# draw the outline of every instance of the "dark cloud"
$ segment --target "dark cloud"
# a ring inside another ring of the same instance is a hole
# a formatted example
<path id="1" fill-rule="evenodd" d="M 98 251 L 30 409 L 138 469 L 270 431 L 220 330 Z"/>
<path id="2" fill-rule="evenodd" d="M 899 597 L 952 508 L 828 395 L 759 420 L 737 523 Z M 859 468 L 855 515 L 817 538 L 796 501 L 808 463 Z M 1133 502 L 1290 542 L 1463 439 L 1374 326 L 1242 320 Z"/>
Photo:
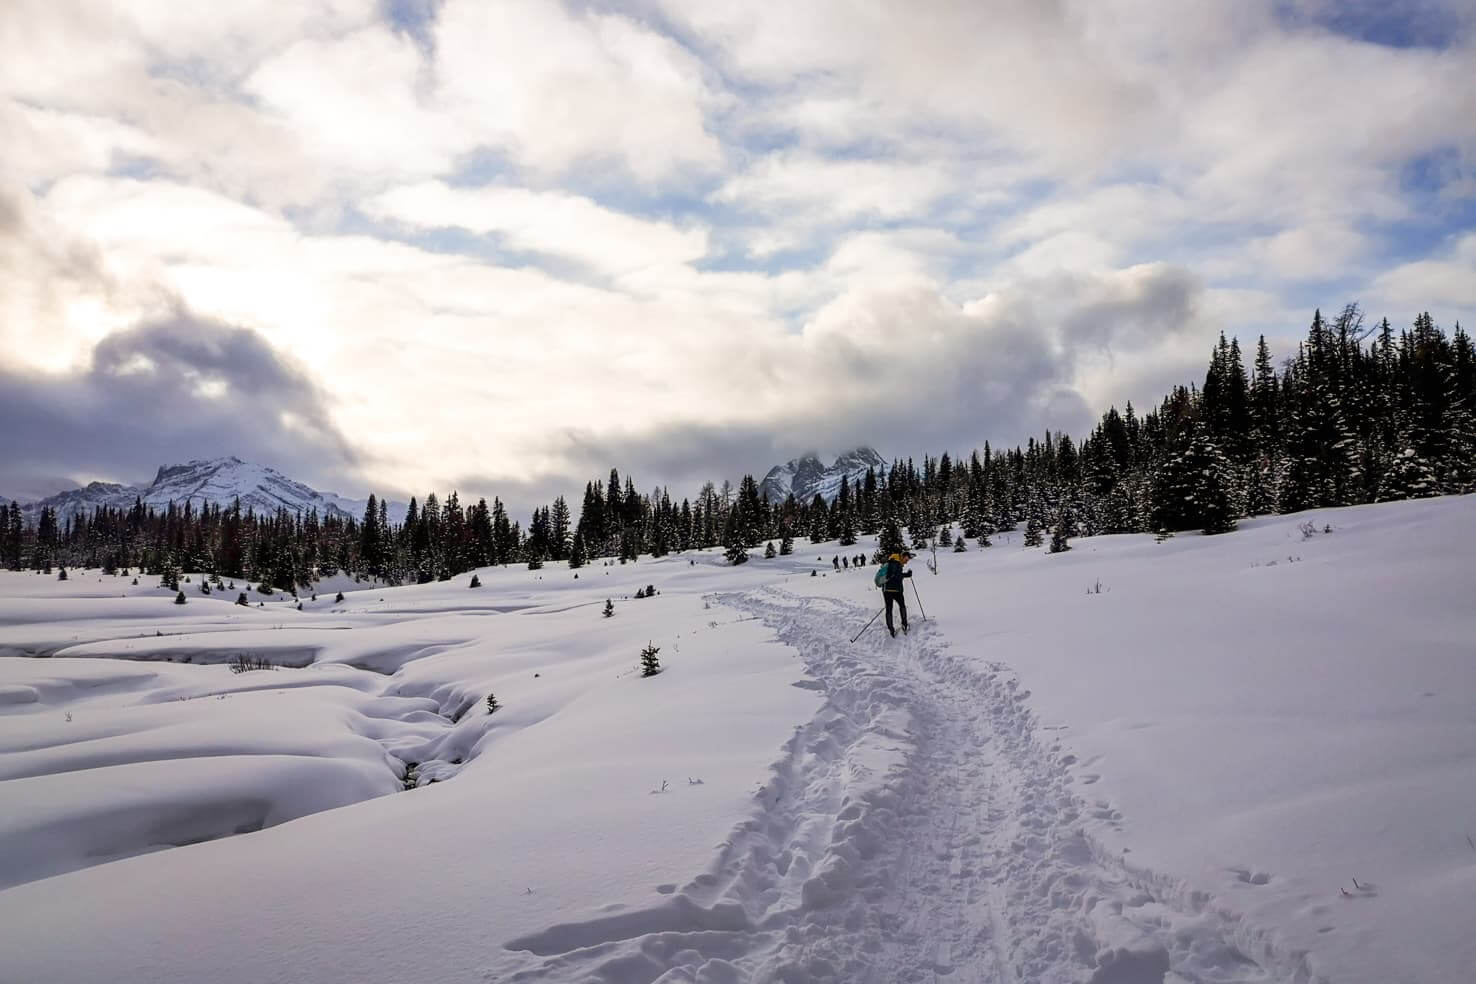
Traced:
<path id="1" fill-rule="evenodd" d="M 151 478 L 155 465 L 230 454 L 271 467 L 319 487 L 336 487 L 360 458 L 332 422 L 321 393 L 302 370 L 287 362 L 256 332 L 180 311 L 107 337 L 94 348 L 90 368 L 60 377 L 0 368 L 0 489 L 36 488 L 41 477 L 58 474 L 129 481 Z"/>
<path id="2" fill-rule="evenodd" d="M 1141 410 L 1152 409 L 1173 384 L 1189 383 L 1203 364 L 1171 365 L 1137 356 L 1169 336 L 1203 330 L 1201 283 L 1181 269 L 1160 265 L 1113 277 L 1059 276 L 1000 297 L 987 311 L 970 311 L 943 302 L 928 288 L 866 297 L 865 317 L 883 341 L 832 330 L 818 343 L 809 377 L 819 398 L 805 399 L 800 393 L 767 421 L 730 425 L 677 420 L 633 432 L 564 431 L 549 443 L 564 464 L 558 470 L 519 481 L 467 475 L 457 486 L 463 495 L 498 495 L 518 519 L 562 493 L 576 506 L 586 481 L 607 476 L 613 464 L 643 492 L 666 485 L 677 499 L 694 495 L 705 481 L 739 480 L 746 472 L 761 478 L 769 467 L 818 448 L 824 458 L 860 445 L 874 446 L 888 460 L 944 452 L 962 456 L 990 441 L 996 448 L 1013 447 L 1048 430 L 1084 438 L 1107 407 L 1090 403 L 1074 384 L 1084 359 L 1108 353 L 1122 365 L 1117 374 L 1138 388 L 1126 395 Z"/>

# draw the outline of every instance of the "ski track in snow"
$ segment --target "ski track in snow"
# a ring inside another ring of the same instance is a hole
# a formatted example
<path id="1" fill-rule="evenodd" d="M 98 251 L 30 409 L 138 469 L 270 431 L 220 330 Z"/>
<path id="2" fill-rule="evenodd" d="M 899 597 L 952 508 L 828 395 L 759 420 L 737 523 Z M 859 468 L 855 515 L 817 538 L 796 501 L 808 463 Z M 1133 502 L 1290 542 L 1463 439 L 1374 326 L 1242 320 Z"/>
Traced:
<path id="1" fill-rule="evenodd" d="M 1318 984 L 1301 954 L 1279 952 L 1273 939 L 1174 879 L 1133 869 L 1091 839 L 1086 819 L 1111 823 L 1118 817 L 1109 804 L 1077 796 L 1059 744 L 1037 727 L 1025 693 L 1006 664 L 959 659 L 932 623 L 914 623 L 911 634 L 889 639 L 879 621 L 853 646 L 847 642 L 871 612 L 824 598 L 800 598 L 773 587 L 714 599 L 746 615 L 760 617 L 800 655 L 827 700 L 813 719 L 796 730 L 766 784 L 756 792 L 754 813 L 731 833 L 708 870 L 655 906 L 562 925 L 511 941 L 488 980 L 605 982 L 609 984 L 734 984 L 745 981 L 1000 984 L 1246 984 L 1276 981 Z"/>

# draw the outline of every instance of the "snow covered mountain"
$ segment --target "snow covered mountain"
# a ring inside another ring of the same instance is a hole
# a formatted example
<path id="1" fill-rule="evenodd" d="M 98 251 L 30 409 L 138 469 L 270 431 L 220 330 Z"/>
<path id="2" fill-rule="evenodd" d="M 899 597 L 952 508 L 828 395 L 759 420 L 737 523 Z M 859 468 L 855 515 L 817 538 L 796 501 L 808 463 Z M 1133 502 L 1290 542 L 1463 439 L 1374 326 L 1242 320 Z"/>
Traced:
<path id="1" fill-rule="evenodd" d="M 189 501 L 197 507 L 207 502 L 228 505 L 239 497 L 243 508 L 262 513 L 284 508 L 293 513 L 316 509 L 321 516 L 346 515 L 361 519 L 366 503 L 322 492 L 287 477 L 269 467 L 251 464 L 233 456 L 159 467 L 153 482 L 142 488 L 114 483 L 94 482 L 22 507 L 32 521 L 46 505 L 55 509 L 60 520 L 104 506 L 128 508 L 138 499 L 157 509 Z M 405 509 L 403 504 L 390 504 L 391 521 L 402 520 Z"/>
<path id="2" fill-rule="evenodd" d="M 770 469 L 760 485 L 760 494 L 767 494 L 770 503 L 780 503 L 792 492 L 798 502 L 807 503 L 818 493 L 828 502 L 833 502 L 839 494 L 842 476 L 848 477 L 853 485 L 863 480 L 868 468 L 875 468 L 879 476 L 886 472 L 886 463 L 879 453 L 870 447 L 860 447 L 840 455 L 828 468 L 815 454 L 805 455 Z"/>

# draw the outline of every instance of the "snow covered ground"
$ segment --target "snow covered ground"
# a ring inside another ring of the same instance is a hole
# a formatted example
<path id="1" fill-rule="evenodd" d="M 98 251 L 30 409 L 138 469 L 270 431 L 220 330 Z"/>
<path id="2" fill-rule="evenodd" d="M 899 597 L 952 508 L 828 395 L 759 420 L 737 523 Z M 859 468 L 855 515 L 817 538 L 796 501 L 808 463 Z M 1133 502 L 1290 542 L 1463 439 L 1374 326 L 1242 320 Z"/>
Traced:
<path id="1" fill-rule="evenodd" d="M 1476 499 L 1463 497 L 1252 520 L 1232 535 L 1077 539 L 1063 556 L 1022 549 L 1018 532 L 961 555 L 940 550 L 936 577 L 917 559 L 911 633 L 891 640 L 879 623 L 849 643 L 880 602 L 867 571 L 833 571 L 834 543 L 730 569 L 715 551 L 588 569 L 494 569 L 425 587 L 323 584 L 317 598 L 236 607 L 234 590 L 176 605 L 147 578 L 0 576 L 0 981 L 592 981 L 1469 982 L 1476 957 L 1476 618 L 1471 611 Z M 224 663 L 243 653 L 283 667 L 233 675 Z M 638 652 L 657 644 L 665 673 L 641 680 Z"/>

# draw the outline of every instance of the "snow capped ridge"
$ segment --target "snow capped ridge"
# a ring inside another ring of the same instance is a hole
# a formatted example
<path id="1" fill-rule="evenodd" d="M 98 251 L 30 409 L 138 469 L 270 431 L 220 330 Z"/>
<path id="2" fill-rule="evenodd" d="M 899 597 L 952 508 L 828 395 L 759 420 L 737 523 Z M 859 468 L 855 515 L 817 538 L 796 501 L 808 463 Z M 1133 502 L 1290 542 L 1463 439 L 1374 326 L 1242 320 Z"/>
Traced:
<path id="1" fill-rule="evenodd" d="M 320 516 L 362 517 L 366 503 L 318 491 L 269 467 L 246 462 L 234 455 L 211 459 L 197 459 L 182 463 L 160 465 L 152 482 L 143 488 L 115 483 L 94 482 L 83 488 L 67 490 L 23 508 L 33 522 L 45 505 L 54 509 L 62 522 L 100 507 L 131 508 L 136 500 L 156 509 L 166 509 L 171 502 L 182 507 L 187 501 L 196 509 L 208 503 L 228 507 L 239 497 L 242 509 L 271 514 L 282 508 L 294 513 L 316 509 Z M 391 521 L 402 521 L 406 507 L 395 502 L 388 507 Z"/>
<path id="2" fill-rule="evenodd" d="M 839 455 L 833 464 L 827 467 L 815 453 L 809 453 L 770 469 L 760 485 L 760 492 L 768 495 L 769 501 L 776 504 L 792 493 L 798 501 L 808 503 L 817 493 L 830 503 L 838 496 L 842 477 L 847 477 L 853 485 L 863 480 L 868 468 L 876 468 L 879 475 L 886 471 L 886 462 L 874 448 L 859 447 Z"/>

